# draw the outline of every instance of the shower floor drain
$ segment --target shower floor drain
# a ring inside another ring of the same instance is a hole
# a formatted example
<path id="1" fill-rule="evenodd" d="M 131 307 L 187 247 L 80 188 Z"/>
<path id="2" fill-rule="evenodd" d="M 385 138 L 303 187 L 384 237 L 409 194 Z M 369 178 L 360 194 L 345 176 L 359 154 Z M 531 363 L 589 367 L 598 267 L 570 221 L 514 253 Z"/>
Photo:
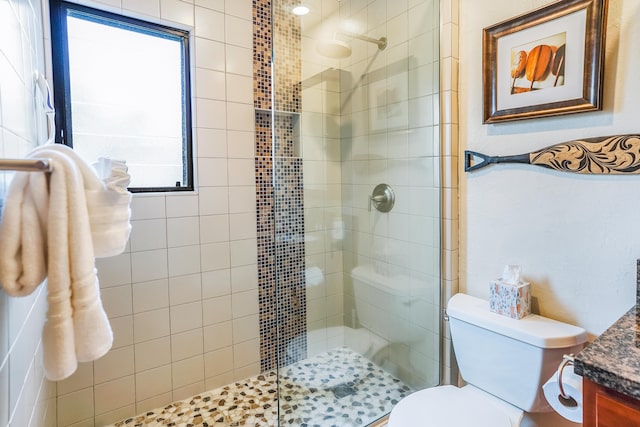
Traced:
<path id="1" fill-rule="evenodd" d="M 335 396 L 338 399 L 357 393 L 356 389 L 346 384 L 341 384 L 336 386 L 329 388 L 329 392 L 330 390 Z"/>

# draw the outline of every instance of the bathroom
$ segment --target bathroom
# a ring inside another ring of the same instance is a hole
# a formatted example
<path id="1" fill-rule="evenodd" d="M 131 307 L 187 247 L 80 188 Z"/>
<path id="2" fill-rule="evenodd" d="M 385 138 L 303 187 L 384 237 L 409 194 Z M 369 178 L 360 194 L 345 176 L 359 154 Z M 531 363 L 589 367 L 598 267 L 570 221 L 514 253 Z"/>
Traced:
<path id="1" fill-rule="evenodd" d="M 132 237 L 124 255 L 98 260 L 103 299 L 116 339 L 110 358 L 81 366 L 71 379 L 55 384 L 44 379 L 39 338 L 47 302 L 42 287 L 29 297 L 16 299 L 0 292 L 0 426 L 103 425 L 260 373 L 267 357 L 260 353 L 259 259 L 256 223 L 256 119 L 253 86 L 254 9 L 263 3 L 256 1 L 107 0 L 85 4 L 196 29 L 195 58 L 195 106 L 198 180 L 201 186 L 197 194 L 136 194 L 132 204 Z M 440 63 L 439 99 L 430 91 L 424 93 L 440 108 L 439 120 L 418 125 L 435 129 L 439 138 L 423 135 L 422 155 L 440 168 L 429 184 L 442 190 L 436 194 L 441 222 L 429 221 L 440 237 L 429 271 L 438 278 L 430 302 L 437 304 L 459 291 L 487 299 L 489 281 L 500 274 L 504 264 L 520 264 L 533 287 L 534 309 L 543 315 L 585 328 L 593 340 L 635 302 L 635 266 L 640 238 L 634 215 L 640 190 L 631 177 L 565 175 L 523 165 L 498 167 L 472 175 L 463 172 L 461 152 L 466 149 L 495 154 L 525 153 L 559 142 L 585 137 L 633 133 L 636 118 L 639 60 L 632 47 L 640 5 L 631 0 L 611 0 L 608 13 L 603 111 L 493 125 L 482 125 L 482 28 L 545 5 L 546 1 L 479 2 L 471 0 L 413 1 L 401 2 L 329 0 L 310 2 L 329 18 L 348 3 L 352 9 L 373 15 L 386 7 L 389 18 L 427 17 L 410 13 L 414 7 L 428 7 L 436 15 L 429 24 L 439 37 L 439 50 L 433 41 L 430 52 Z M 43 139 L 31 129 L 44 126 L 34 109 L 33 86 L 24 69 L 43 68 L 50 61 L 48 27 L 38 0 L 0 0 L 0 88 L 2 157 L 21 158 Z M 324 330 L 319 339 L 307 342 L 309 353 L 326 351 L 340 337 L 326 334 L 338 316 L 348 326 L 353 304 L 347 281 L 339 282 L 348 248 L 335 246 L 331 200 L 316 201 L 308 191 L 323 186 L 344 192 L 344 176 L 324 175 L 324 170 L 337 174 L 330 153 L 346 156 L 339 146 L 308 159 L 309 149 L 303 145 L 305 232 L 322 241 L 322 249 L 307 238 L 307 267 L 319 266 L 327 286 L 319 296 L 312 288 L 306 296 L 306 331 Z M 323 73 L 317 85 L 303 55 L 314 50 L 302 32 L 302 141 L 313 140 L 314 129 L 305 128 L 305 117 L 321 114 L 331 118 L 333 72 Z M 450 339 L 438 330 L 440 316 L 437 312 L 429 325 L 436 337 L 422 387 L 452 382 Z M 389 20 L 384 31 L 371 36 L 389 38 L 384 58 L 398 48 L 398 24 Z M 209 18 L 223 24 L 223 34 L 207 34 L 199 45 L 197 27 Z M 358 40 L 347 40 L 355 55 L 376 55 L 376 45 Z M 198 87 L 198 69 L 213 81 L 226 76 L 226 85 Z M 532 425 L 563 426 L 563 420 L 550 416 L 532 421 Z M 370 181 L 358 194 L 363 204 L 377 182 Z M 317 98 L 325 103 L 305 105 L 305 90 Z M 423 118 L 422 103 L 414 102 L 409 111 Z M 205 288 L 205 283 L 224 283 L 225 291 Z M 321 70 L 338 69 L 329 57 Z M 408 223 L 410 234 L 425 224 Z M 412 55 L 424 55 L 429 48 L 422 45 Z M 325 221 L 311 222 L 322 209 Z M 400 365 L 389 355 L 387 365 Z M 350 84 L 357 88 L 359 72 Z M 396 193 L 402 210 L 402 191 Z"/>

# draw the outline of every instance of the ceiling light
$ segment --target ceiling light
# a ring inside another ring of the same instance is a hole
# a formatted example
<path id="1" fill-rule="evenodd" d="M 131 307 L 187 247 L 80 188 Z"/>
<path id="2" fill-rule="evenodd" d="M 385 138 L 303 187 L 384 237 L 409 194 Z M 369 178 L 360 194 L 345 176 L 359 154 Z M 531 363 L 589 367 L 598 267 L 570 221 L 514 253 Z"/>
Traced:
<path id="1" fill-rule="evenodd" d="M 296 15 L 301 16 L 308 14 L 310 11 L 310 10 L 307 6 L 301 5 L 297 5 L 292 9 L 292 13 Z"/>

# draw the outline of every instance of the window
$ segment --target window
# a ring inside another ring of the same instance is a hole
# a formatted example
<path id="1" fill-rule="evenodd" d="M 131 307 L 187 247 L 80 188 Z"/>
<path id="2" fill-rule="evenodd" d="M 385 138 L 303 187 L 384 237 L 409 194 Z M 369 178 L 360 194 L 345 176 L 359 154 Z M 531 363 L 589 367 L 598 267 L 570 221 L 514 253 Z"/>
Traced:
<path id="1" fill-rule="evenodd" d="M 126 160 L 131 176 L 130 190 L 136 192 L 193 190 L 193 181 L 188 32 L 58 0 L 51 0 L 52 59 L 56 114 L 56 141 L 70 146 L 90 163 L 101 157 Z"/>

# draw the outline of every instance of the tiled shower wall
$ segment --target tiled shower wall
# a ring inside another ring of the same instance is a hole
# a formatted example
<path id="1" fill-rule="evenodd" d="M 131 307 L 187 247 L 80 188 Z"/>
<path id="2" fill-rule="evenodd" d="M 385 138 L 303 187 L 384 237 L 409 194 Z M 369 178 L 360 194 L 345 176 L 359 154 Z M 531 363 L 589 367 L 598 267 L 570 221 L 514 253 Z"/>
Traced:
<path id="1" fill-rule="evenodd" d="M 193 30 L 191 49 L 195 66 L 192 70 L 195 127 L 197 192 L 188 194 L 135 195 L 132 204 L 132 233 L 128 250 L 120 256 L 99 260 L 97 264 L 103 299 L 115 336 L 114 346 L 107 355 L 94 363 L 82 364 L 72 377 L 58 384 L 58 425 L 102 425 L 260 372 L 255 173 L 254 165 L 253 50 L 253 10 L 251 0 L 186 1 L 174 0 L 106 0 L 89 5 Z"/>
<path id="2" fill-rule="evenodd" d="M 34 71 L 44 74 L 45 69 L 44 46 L 41 5 L 40 0 L 30 0 L 18 1 L 0 0 L 0 155 L 4 158 L 22 158 L 36 146 L 45 142 L 46 134 L 42 100 L 36 92 L 33 76 Z M 55 385 L 44 378 L 41 355 L 42 349 L 40 336 L 46 310 L 46 292 L 41 285 L 32 295 L 18 298 L 10 297 L 0 289 L 0 426 L 30 427 L 55 426 Z M 4 199 L 9 181 L 7 172 L 0 172 L 0 204 Z"/>
<path id="3" fill-rule="evenodd" d="M 372 38 L 388 37 L 388 46 L 381 52 L 375 44 L 352 40 L 352 56 L 341 61 L 339 66 L 345 71 L 341 80 L 341 100 L 342 194 L 345 223 L 344 260 L 345 301 L 344 306 L 346 324 L 352 327 L 364 326 L 388 344 L 373 358 L 410 385 L 419 388 L 436 385 L 439 381 L 440 291 L 440 120 L 439 75 L 440 67 L 439 44 L 440 21 L 438 0 L 423 0 L 401 3 L 377 1 L 366 4 L 353 1 L 340 3 L 340 17 Z M 368 207 L 368 196 L 379 183 L 389 183 L 395 192 L 396 201 L 392 212 L 382 213 Z M 394 284 L 393 301 L 377 296 L 375 282 Z M 363 286 L 355 277 L 355 267 L 371 281 Z"/>
<path id="4" fill-rule="evenodd" d="M 361 344 L 342 337 L 340 324 L 361 328 L 356 305 L 379 323 L 368 326 L 374 335 L 383 337 L 390 343 L 402 342 L 401 337 L 417 337 L 420 342 L 411 346 L 393 344 L 393 351 L 377 355 L 376 359 L 416 386 L 434 385 L 443 370 L 442 381 L 452 381 L 450 343 L 445 329 L 440 333 L 438 304 L 457 290 L 457 0 L 390 2 L 311 2 L 311 12 L 302 18 L 303 59 L 301 136 L 305 171 L 305 232 L 309 355 L 345 344 L 357 347 Z M 398 299 L 411 305 L 404 318 L 393 318 L 386 303 L 374 302 L 371 295 L 359 295 L 360 305 L 355 302 L 351 269 L 359 264 L 381 280 L 391 280 L 407 285 L 406 294 Z M 348 39 L 353 51 L 347 59 L 333 59 L 319 54 L 318 45 L 332 39 L 337 30 L 346 30 L 374 37 L 388 36 L 389 46 L 381 53 L 375 45 Z M 399 196 L 398 205 L 389 215 L 367 211 L 367 196 L 379 182 L 390 183 Z M 407 359 L 418 376 L 406 371 Z M 445 352 L 439 355 L 440 335 Z"/>
<path id="5" fill-rule="evenodd" d="M 342 205 L 340 131 L 341 118 L 340 93 L 340 80 L 343 73 L 338 60 L 319 55 L 316 49 L 316 43 L 330 39 L 339 19 L 339 2 L 335 1 L 313 2 L 310 13 L 302 18 L 302 106 L 301 129 L 302 141 L 301 148 L 304 166 L 305 227 L 307 318 L 309 356 L 343 345 L 342 327 L 343 323 L 343 250 L 344 228 Z"/>

